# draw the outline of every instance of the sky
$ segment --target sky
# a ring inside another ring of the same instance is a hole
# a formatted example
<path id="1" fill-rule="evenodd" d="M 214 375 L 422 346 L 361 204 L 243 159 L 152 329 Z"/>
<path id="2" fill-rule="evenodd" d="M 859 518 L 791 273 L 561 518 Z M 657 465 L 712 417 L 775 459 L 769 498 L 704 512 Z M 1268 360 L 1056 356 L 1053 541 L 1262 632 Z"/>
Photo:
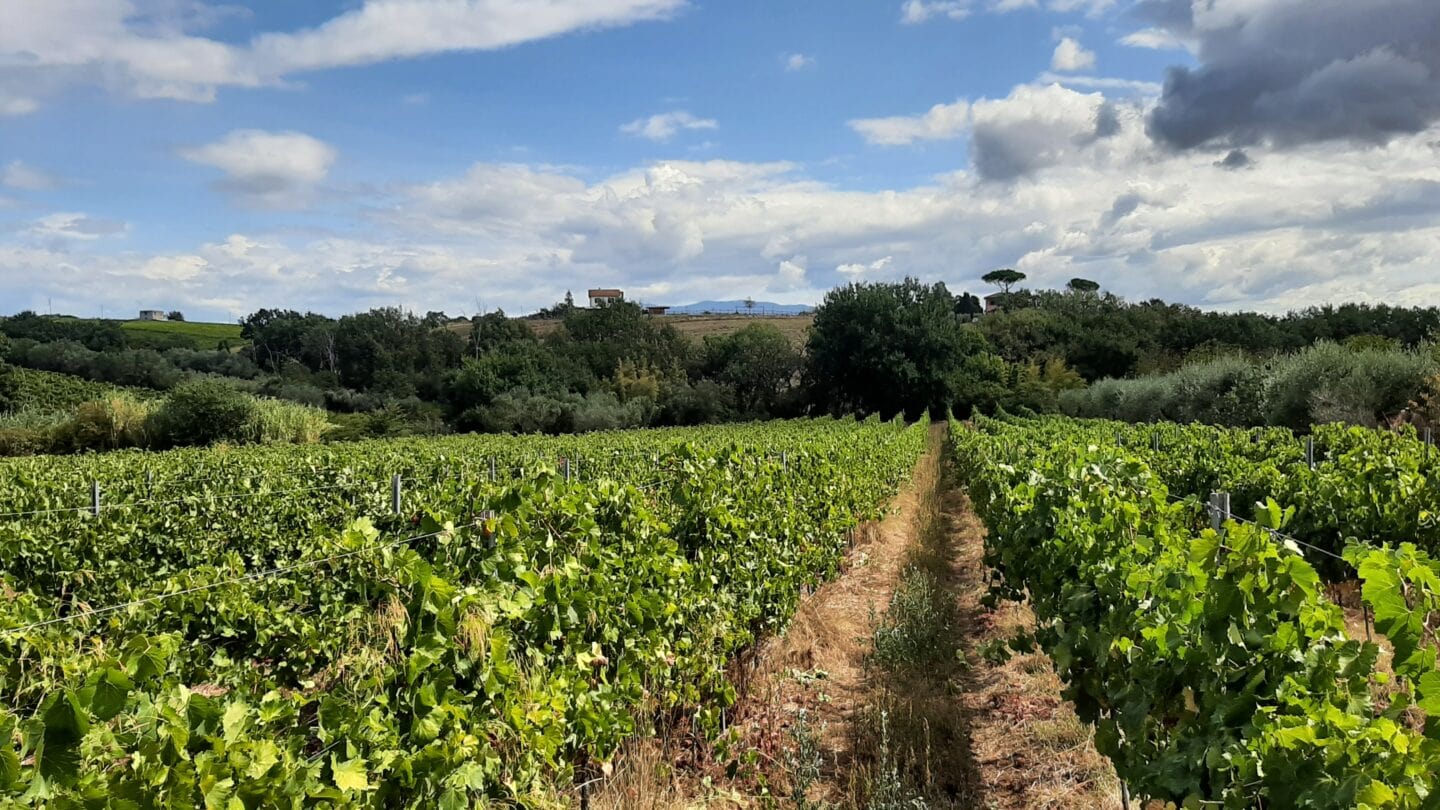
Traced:
<path id="1" fill-rule="evenodd" d="M 835 285 L 912 277 L 982 294 L 986 271 L 1013 266 L 1042 288 L 1084 276 L 1129 299 L 1161 298 L 1213 309 L 1287 310 L 1346 301 L 1440 304 L 1440 3 L 1427 0 L 325 0 L 224 3 L 199 0 L 0 0 L 0 309 L 130 317 L 139 309 L 182 309 L 191 320 L 232 321 L 264 306 L 340 314 L 386 305 L 465 316 L 500 308 L 517 315 L 593 287 L 621 287 L 633 301 L 675 305 L 716 298 L 815 304 Z"/>

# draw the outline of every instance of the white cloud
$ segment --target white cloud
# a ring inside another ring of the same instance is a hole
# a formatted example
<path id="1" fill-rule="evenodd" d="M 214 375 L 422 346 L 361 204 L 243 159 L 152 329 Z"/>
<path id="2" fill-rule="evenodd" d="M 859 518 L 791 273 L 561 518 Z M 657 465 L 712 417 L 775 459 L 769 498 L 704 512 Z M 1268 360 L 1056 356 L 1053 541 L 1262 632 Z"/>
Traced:
<path id="1" fill-rule="evenodd" d="M 900 21 L 905 24 L 920 24 L 935 19 L 963 20 L 979 9 L 989 13 L 1007 13 L 1023 9 L 1041 7 L 1041 0 L 907 0 L 901 7 Z M 1116 0 L 1048 0 L 1045 6 L 1048 10 L 1059 13 L 1082 11 L 1092 17 L 1098 17 L 1116 5 Z"/>
<path id="2" fill-rule="evenodd" d="M 33 238 L 44 240 L 76 240 L 89 241 L 124 233 L 127 229 L 126 224 L 115 220 L 94 217 L 81 213 L 67 213 L 52 213 L 31 223 L 24 233 Z"/>
<path id="3" fill-rule="evenodd" d="M 965 19 L 970 13 L 970 3 L 966 0 L 906 0 L 901 10 L 901 22 L 908 24 L 917 24 L 925 22 L 935 17 L 944 17 L 954 20 Z"/>
<path id="4" fill-rule="evenodd" d="M 1120 39 L 1121 43 L 1131 47 L 1156 50 L 1184 50 L 1190 47 L 1188 43 L 1173 33 L 1162 29 L 1154 28 L 1147 28 L 1128 34 Z"/>
<path id="5" fill-rule="evenodd" d="M 780 262 L 775 276 L 767 287 L 767 292 L 776 293 L 788 293 L 803 289 L 808 286 L 807 273 L 807 260 L 805 256 L 796 256 Z"/>
<path id="6" fill-rule="evenodd" d="M 798 52 L 789 54 L 785 58 L 785 69 L 789 72 L 793 72 L 800 71 L 815 65 L 815 58 Z"/>
<path id="7" fill-rule="evenodd" d="M 18 189 L 36 191 L 50 190 L 56 188 L 60 185 L 58 179 L 48 173 L 27 164 L 19 160 L 15 160 L 0 169 L 0 185 Z"/>
<path id="8" fill-rule="evenodd" d="M 971 155 L 975 169 L 982 178 L 990 180 L 1009 180 L 1029 176 L 1044 168 L 1106 153 L 1121 126 L 1118 109 L 1098 93 L 1084 94 L 1053 84 L 1049 85 L 1021 85 L 1006 98 L 978 100 L 972 107 L 973 121 Z"/>
<path id="9" fill-rule="evenodd" d="M 668 141 L 682 130 L 711 130 L 719 128 L 716 120 L 698 118 L 685 111 L 673 111 L 635 120 L 620 127 L 622 133 L 659 142 Z"/>
<path id="10" fill-rule="evenodd" d="M 298 73 L 459 51 L 493 50 L 575 32 L 665 18 L 685 6 L 685 0 L 550 0 L 542 4 L 502 0 L 370 0 L 315 27 L 299 31 L 262 33 L 245 44 L 232 44 L 196 35 L 197 15 L 188 12 L 193 4 L 142 0 L 7 0 L 0 4 L 0 65 L 18 73 L 25 87 L 97 82 L 139 98 L 161 98 L 195 102 L 213 101 L 218 88 L 270 86 Z M 0 94 L 0 114 L 18 115 L 34 111 L 39 102 L 29 95 L 11 97 Z M 214 14 L 199 14 L 199 24 Z"/>
<path id="11" fill-rule="evenodd" d="M 850 120 L 847 124 L 870 144 L 890 146 L 906 145 L 923 140 L 946 140 L 956 138 L 965 132 L 970 122 L 970 106 L 965 100 L 958 100 L 954 103 L 934 105 L 929 111 L 919 115 Z"/>
<path id="12" fill-rule="evenodd" d="M 1044 72 L 1036 79 L 1039 84 L 1058 84 L 1068 87 L 1108 91 L 1142 97 L 1156 97 L 1162 92 L 1162 85 L 1156 82 L 1110 77 L 1070 75 L 1048 72 Z"/>
<path id="13" fill-rule="evenodd" d="M 384 197 L 359 199 L 350 232 L 315 235 L 283 230 L 217 234 L 213 241 L 144 252 L 119 249 L 113 240 L 73 235 L 113 229 L 61 213 L 0 235 L 0 295 L 16 307 L 42 306 L 51 294 L 59 310 L 93 312 L 97 304 L 137 309 L 155 303 L 226 319 L 275 304 L 335 314 L 399 302 L 418 310 L 472 308 L 476 295 L 511 312 L 528 311 L 603 280 L 640 299 L 670 303 L 754 295 L 790 302 L 815 302 L 825 289 L 853 278 L 890 278 L 899 271 L 979 292 L 978 275 L 997 266 L 1020 267 L 1036 286 L 1058 287 L 1078 275 L 1132 298 L 1157 297 L 1216 307 L 1279 310 L 1345 299 L 1424 305 L 1440 295 L 1432 262 L 1440 249 L 1440 127 L 1364 149 L 1339 142 L 1248 149 L 1253 162 L 1242 176 L 1214 166 L 1224 151 L 1161 149 L 1145 135 L 1146 101 L 1119 102 L 1062 87 L 1024 85 L 1002 98 L 974 101 L 972 165 L 915 186 L 862 191 L 816 181 L 792 164 L 674 161 L 636 166 L 599 178 L 552 166 L 478 163 L 462 174 L 388 188 Z"/>
<path id="14" fill-rule="evenodd" d="M 39 103 L 32 98 L 21 96 L 13 96 L 0 92 L 0 117 L 16 117 L 30 114 L 39 109 Z"/>
<path id="15" fill-rule="evenodd" d="M 1052 56 L 1051 66 L 1052 70 L 1070 72 L 1092 70 L 1096 65 L 1096 52 L 1084 48 L 1076 39 L 1069 37 L 1063 37 L 1057 45 Z"/>
<path id="16" fill-rule="evenodd" d="M 1052 11 L 1063 12 L 1084 11 L 1088 16 L 1096 17 L 1116 6 L 1116 0 L 1050 0 L 1048 6 Z"/>
<path id="17" fill-rule="evenodd" d="M 216 142 L 180 150 L 179 155 L 187 160 L 220 169 L 226 176 L 216 186 L 235 195 L 243 202 L 264 207 L 291 207 L 302 204 L 316 185 L 324 180 L 337 157 L 337 152 L 332 146 L 311 136 L 296 132 L 269 132 L 257 130 L 235 130 Z"/>
<path id="18" fill-rule="evenodd" d="M 682 7 L 685 0 L 551 0 L 542 4 L 502 0 L 368 0 L 360 8 L 340 15 L 315 28 L 299 32 L 264 34 L 251 45 L 258 62 L 279 75 L 300 71 L 370 64 L 388 60 L 454 51 L 489 50 L 591 28 L 609 27 L 663 18 Z"/>
<path id="19" fill-rule="evenodd" d="M 850 280 L 857 281 L 868 274 L 879 273 L 893 264 L 893 256 L 886 256 L 867 264 L 855 263 L 842 264 L 836 267 L 836 272 Z"/>
<path id="20" fill-rule="evenodd" d="M 158 256 L 148 260 L 139 267 L 138 274 L 147 280 L 169 282 L 183 282 L 195 279 L 209 266 L 209 262 L 201 256 L 191 255 L 180 255 L 178 256 Z"/>

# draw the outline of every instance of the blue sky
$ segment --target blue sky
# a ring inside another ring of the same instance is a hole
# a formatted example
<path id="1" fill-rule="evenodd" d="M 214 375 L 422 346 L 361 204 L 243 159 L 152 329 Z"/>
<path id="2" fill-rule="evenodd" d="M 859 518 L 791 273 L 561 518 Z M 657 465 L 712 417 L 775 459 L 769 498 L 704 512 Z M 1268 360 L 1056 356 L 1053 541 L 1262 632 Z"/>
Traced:
<path id="1" fill-rule="evenodd" d="M 1439 201 L 1432 93 L 1401 78 L 1436 69 L 1425 24 L 1438 14 L 1419 0 L 1380 0 L 1407 28 L 1365 27 L 1330 0 L 1139 0 L 886 0 L 835 2 L 635 0 L 389 0 L 224 5 L 187 0 L 9 0 L 0 11 L 0 311 L 49 306 L 84 315 L 160 306 L 225 321 L 265 305 L 339 313 L 383 304 L 471 313 L 482 308 L 531 309 L 586 286 L 619 286 L 658 304 L 741 297 L 813 303 L 835 284 L 913 275 L 979 291 L 978 276 L 997 266 L 1018 266 L 1044 287 L 1084 274 L 1123 294 L 1226 308 L 1280 309 L 1338 300 L 1426 301 L 1432 295 Z M 1298 14 L 1322 31 L 1314 49 L 1291 54 L 1292 73 L 1266 72 L 1264 54 L 1297 46 L 1282 37 Z M 1414 113 L 1413 123 L 1374 109 L 1377 94 Z M 1259 74 L 1269 83 L 1252 93 L 1233 76 Z M 1176 66 L 1189 81 L 1162 85 Z"/>

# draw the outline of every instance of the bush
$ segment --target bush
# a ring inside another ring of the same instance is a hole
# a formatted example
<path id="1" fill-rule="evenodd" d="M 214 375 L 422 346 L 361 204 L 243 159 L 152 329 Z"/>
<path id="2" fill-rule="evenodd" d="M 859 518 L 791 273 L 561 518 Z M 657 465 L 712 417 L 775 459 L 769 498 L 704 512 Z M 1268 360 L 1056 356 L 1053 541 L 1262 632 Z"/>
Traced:
<path id="1" fill-rule="evenodd" d="M 203 445 L 223 441 L 244 441 L 253 432 L 252 424 L 259 418 L 257 401 L 223 381 L 211 379 L 203 379 L 182 384 L 171 392 L 155 415 L 153 433 L 162 443 L 175 446 L 186 445 Z"/>
<path id="2" fill-rule="evenodd" d="M 1267 385 L 1268 417 L 1271 424 L 1302 430 L 1315 423 L 1338 421 L 1371 426 L 1405 409 L 1419 394 L 1434 371 L 1434 363 L 1427 354 L 1374 348 L 1353 348 L 1325 342 L 1273 362 Z"/>
<path id="3" fill-rule="evenodd" d="M 7 414 L 0 417 L 0 456 L 17 456 L 32 455 L 51 452 L 55 441 L 54 436 L 62 425 L 64 417 L 55 413 L 30 411 Z"/>
<path id="4" fill-rule="evenodd" d="M 136 447 L 145 447 L 150 444 L 149 425 L 154 409 L 152 404 L 125 394 L 116 394 L 103 399 L 82 403 L 71 417 L 55 431 L 55 449 L 72 450 L 108 450 Z"/>
<path id="5" fill-rule="evenodd" d="M 1365 341 L 1349 345 L 1324 342 L 1262 364 L 1240 356 L 1221 356 L 1188 365 L 1170 374 L 1126 380 L 1104 379 L 1083 390 L 1063 392 L 1058 399 L 1062 412 L 1072 416 L 1140 422 L 1162 420 L 1204 423 L 1236 427 L 1270 425 L 1306 431 L 1313 424 L 1335 421 L 1374 427 L 1416 408 L 1427 419 L 1433 394 L 1430 382 L 1440 369 L 1440 361 L 1427 346 L 1418 351 L 1401 350 Z"/>

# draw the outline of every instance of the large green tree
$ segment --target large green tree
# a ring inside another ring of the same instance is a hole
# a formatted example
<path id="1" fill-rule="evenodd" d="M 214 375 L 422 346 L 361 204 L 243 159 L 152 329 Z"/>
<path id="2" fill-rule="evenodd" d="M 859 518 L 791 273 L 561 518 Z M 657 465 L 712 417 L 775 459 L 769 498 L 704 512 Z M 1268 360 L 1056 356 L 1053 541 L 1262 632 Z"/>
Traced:
<path id="1" fill-rule="evenodd" d="M 779 400 L 793 385 L 801 366 L 801 356 L 785 335 L 773 324 L 752 324 L 730 335 L 706 337 L 704 344 L 703 375 L 732 389 L 738 406 L 743 413 L 762 416 L 775 414 Z"/>
<path id="2" fill-rule="evenodd" d="M 887 418 L 901 412 L 913 418 L 928 410 L 937 415 L 951 408 L 965 410 L 972 405 L 993 401 L 1003 364 L 990 354 L 984 337 L 956 313 L 956 300 L 942 284 L 926 285 L 909 277 L 900 283 L 851 284 L 831 291 L 817 310 L 807 346 L 806 378 L 814 407 L 834 413 L 877 413 Z"/>

